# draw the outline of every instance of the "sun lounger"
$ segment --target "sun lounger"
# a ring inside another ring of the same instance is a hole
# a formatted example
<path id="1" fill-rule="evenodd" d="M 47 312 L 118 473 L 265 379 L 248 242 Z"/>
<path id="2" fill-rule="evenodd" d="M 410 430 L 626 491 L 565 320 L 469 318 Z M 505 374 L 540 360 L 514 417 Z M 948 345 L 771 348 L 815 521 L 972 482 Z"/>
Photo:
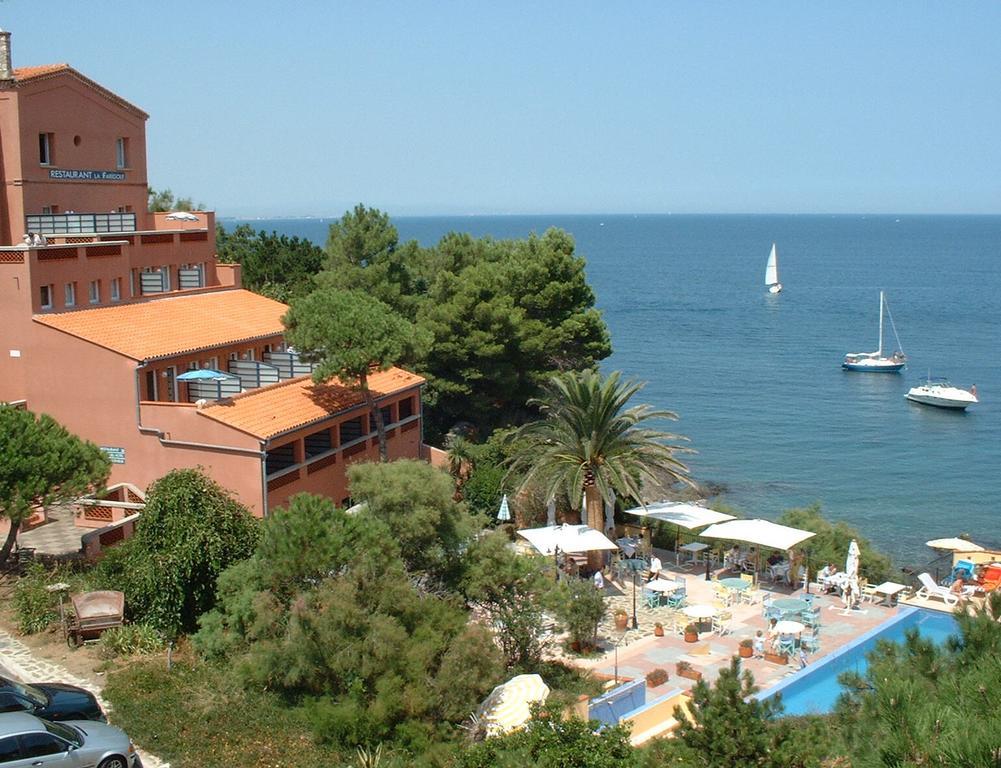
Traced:
<path id="1" fill-rule="evenodd" d="M 922 585 L 915 596 L 926 601 L 932 598 L 940 598 L 949 606 L 957 606 L 960 596 L 950 591 L 947 587 L 937 585 L 929 574 L 927 572 L 919 574 L 918 578 Z"/>

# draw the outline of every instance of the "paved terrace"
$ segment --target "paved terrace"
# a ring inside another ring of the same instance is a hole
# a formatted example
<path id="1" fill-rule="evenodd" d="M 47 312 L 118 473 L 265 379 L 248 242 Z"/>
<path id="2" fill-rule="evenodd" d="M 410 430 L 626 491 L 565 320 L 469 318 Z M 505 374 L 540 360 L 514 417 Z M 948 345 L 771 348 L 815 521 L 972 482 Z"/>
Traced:
<path id="1" fill-rule="evenodd" d="M 767 621 L 762 614 L 762 605 L 735 602 L 730 609 L 733 615 L 730 634 L 718 636 L 710 632 L 702 632 L 697 643 L 686 643 L 681 635 L 670 632 L 672 609 L 665 607 L 647 608 L 642 598 L 642 578 L 637 576 L 637 609 L 638 629 L 628 629 L 624 634 L 615 630 L 612 614 L 616 608 L 624 608 L 632 618 L 632 582 L 609 582 L 606 587 L 608 610 L 606 618 L 599 627 L 599 644 L 606 651 L 599 657 L 570 660 L 576 665 L 612 679 L 616 673 L 615 645 L 618 640 L 617 677 L 639 679 L 655 668 L 663 668 L 670 674 L 666 685 L 650 691 L 651 698 L 673 687 L 692 688 L 694 681 L 677 676 L 675 662 L 686 660 L 712 684 L 721 668 L 728 667 L 732 656 L 738 654 L 738 643 L 745 638 L 753 638 L 758 630 L 764 631 L 767 638 Z M 815 585 L 810 585 L 815 604 L 821 611 L 820 650 L 808 656 L 808 664 L 820 660 L 896 614 L 899 608 L 865 602 L 858 611 L 845 611 L 839 595 L 818 595 Z M 665 567 L 662 572 L 666 578 L 684 576 L 687 592 L 686 605 L 700 604 L 713 605 L 715 598 L 712 582 L 705 581 L 704 566 L 678 567 L 673 564 L 673 553 L 659 553 Z M 743 659 L 743 668 L 751 670 L 758 686 L 764 690 L 799 669 L 799 657 L 792 657 L 787 666 L 752 658 Z M 805 593 L 785 585 L 765 583 L 758 586 L 773 598 L 800 597 Z M 665 630 L 663 638 L 654 636 L 654 623 L 663 622 Z M 720 571 L 721 578 L 735 574 Z"/>

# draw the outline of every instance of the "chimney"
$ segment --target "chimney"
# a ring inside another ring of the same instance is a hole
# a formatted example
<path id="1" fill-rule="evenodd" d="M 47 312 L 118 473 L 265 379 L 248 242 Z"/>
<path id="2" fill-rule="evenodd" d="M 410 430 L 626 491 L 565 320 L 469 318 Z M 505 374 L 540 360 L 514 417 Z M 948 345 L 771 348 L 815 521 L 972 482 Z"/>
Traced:
<path id="1" fill-rule="evenodd" d="M 11 32 L 0 29 L 0 85 L 11 85 L 14 81 L 14 76 L 12 63 L 10 39 L 11 41 Z"/>

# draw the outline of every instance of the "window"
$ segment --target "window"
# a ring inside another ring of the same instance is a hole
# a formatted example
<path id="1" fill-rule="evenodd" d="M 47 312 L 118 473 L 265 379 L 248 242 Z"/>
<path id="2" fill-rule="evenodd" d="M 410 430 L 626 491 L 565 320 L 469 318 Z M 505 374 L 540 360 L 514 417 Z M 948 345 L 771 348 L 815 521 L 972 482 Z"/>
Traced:
<path id="1" fill-rule="evenodd" d="M 132 269 L 129 274 L 130 280 L 130 296 L 135 298 L 136 292 L 137 278 L 138 270 L 136 269 Z"/>
<path id="2" fill-rule="evenodd" d="M 399 421 L 401 421 L 414 415 L 414 397 L 408 397 L 398 402 Z"/>
<path id="3" fill-rule="evenodd" d="M 189 371 L 194 370 L 198 370 L 199 368 L 199 363 L 196 359 L 195 361 L 190 361 L 188 365 L 188 369 Z"/>
<path id="4" fill-rule="evenodd" d="M 364 433 L 362 423 L 362 416 L 343 422 L 339 426 L 339 442 L 342 446 L 349 442 L 361 438 Z"/>
<path id="5" fill-rule="evenodd" d="M 66 283 L 64 293 L 64 305 L 67 307 L 75 306 L 76 300 L 76 283 Z"/>
<path id="6" fill-rule="evenodd" d="M 53 285 L 42 285 L 40 288 L 40 303 L 42 309 L 51 309 L 53 305 L 52 303 Z"/>
<path id="7" fill-rule="evenodd" d="M 116 144 L 116 167 L 119 169 L 124 169 L 128 167 L 128 139 L 123 137 L 117 139 Z"/>
<path id="8" fill-rule="evenodd" d="M 121 294 L 121 278 L 113 278 L 110 284 L 110 299 L 113 301 L 119 301 Z"/>
<path id="9" fill-rule="evenodd" d="M 156 372 L 151 370 L 145 372 L 146 390 L 146 400 L 151 401 L 157 401 L 156 378 Z"/>
<path id="10" fill-rule="evenodd" d="M 165 265 L 160 268 L 163 279 L 163 291 L 171 291 L 171 270 L 169 265 Z"/>
<path id="11" fill-rule="evenodd" d="M 214 356 L 207 361 L 204 367 L 210 370 L 218 370 L 219 358 Z"/>
<path id="12" fill-rule="evenodd" d="M 10 736 L 5 738 L 0 739 L 0 764 L 11 762 L 20 758 L 20 753 L 18 745 L 18 741 L 16 736 Z"/>
<path id="13" fill-rule="evenodd" d="M 177 402 L 176 381 L 176 367 L 172 366 L 166 369 L 163 373 L 165 380 L 166 397 L 169 402 Z"/>
<path id="14" fill-rule="evenodd" d="M 332 449 L 331 429 L 325 429 L 306 436 L 304 440 L 305 456 L 308 460 Z"/>
<path id="15" fill-rule="evenodd" d="M 49 165 L 53 164 L 53 155 L 54 135 L 50 133 L 39 133 L 39 161 L 41 165 Z"/>
<path id="16" fill-rule="evenodd" d="M 48 733 L 33 732 L 20 735 L 22 759 L 57 754 L 67 750 L 67 746 L 63 741 Z"/>
<path id="17" fill-rule="evenodd" d="M 290 443 L 285 445 L 269 449 L 266 456 L 266 474 L 271 475 L 295 465 L 294 450 L 294 444 Z"/>
<path id="18" fill-rule="evenodd" d="M 100 280 L 94 280 L 89 282 L 89 302 L 92 304 L 96 304 L 100 303 Z"/>
<path id="19" fill-rule="evenodd" d="M 383 425 L 386 426 L 393 423 L 391 407 L 387 406 L 380 409 L 382 416 Z M 374 412 L 369 414 L 370 433 L 378 431 Z"/>

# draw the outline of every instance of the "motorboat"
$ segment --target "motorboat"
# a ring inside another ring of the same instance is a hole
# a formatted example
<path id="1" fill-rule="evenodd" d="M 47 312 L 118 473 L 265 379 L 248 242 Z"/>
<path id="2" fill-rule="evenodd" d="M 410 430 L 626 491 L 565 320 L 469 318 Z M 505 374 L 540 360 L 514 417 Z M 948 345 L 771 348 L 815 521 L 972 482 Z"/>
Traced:
<path id="1" fill-rule="evenodd" d="M 904 397 L 913 402 L 948 409 L 965 410 L 968 406 L 979 403 L 975 385 L 968 390 L 952 386 L 945 378 L 934 378 L 929 377 L 926 381 L 910 389 Z"/>
<path id="2" fill-rule="evenodd" d="M 776 244 L 773 242 L 766 266 L 765 284 L 770 294 L 776 294 L 782 291 L 782 286 L 778 278 L 778 264 Z"/>
<path id="3" fill-rule="evenodd" d="M 875 352 L 851 353 L 846 354 L 842 366 L 843 370 L 862 372 L 886 372 L 895 373 L 903 369 L 906 363 L 906 357 L 903 351 L 883 291 L 880 295 L 879 329 L 878 348 Z M 883 342 L 884 330 L 884 314 L 889 317 L 894 336 L 896 340 L 898 349 L 890 355 L 885 355 Z"/>

